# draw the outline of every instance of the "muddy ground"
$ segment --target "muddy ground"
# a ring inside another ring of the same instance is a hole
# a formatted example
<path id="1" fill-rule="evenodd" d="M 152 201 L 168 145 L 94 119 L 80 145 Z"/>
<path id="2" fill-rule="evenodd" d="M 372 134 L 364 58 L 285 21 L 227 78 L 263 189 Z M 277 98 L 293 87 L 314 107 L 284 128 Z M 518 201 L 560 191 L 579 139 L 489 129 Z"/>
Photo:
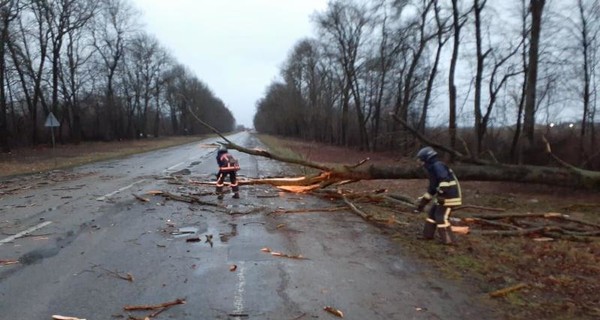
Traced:
<path id="1" fill-rule="evenodd" d="M 387 233 L 416 258 L 424 260 L 442 271 L 446 277 L 458 280 L 466 286 L 475 287 L 482 295 L 499 294 L 493 298 L 507 318 L 516 319 L 599 319 L 600 315 L 600 198 L 598 191 L 576 190 L 555 186 L 525 184 L 504 182 L 461 181 L 464 205 L 484 207 L 459 210 L 454 213 L 453 225 L 470 227 L 470 233 L 458 236 L 458 245 L 450 247 L 431 241 L 418 240 L 425 214 L 414 215 L 409 208 L 370 201 L 360 201 L 356 204 L 362 211 L 378 218 L 382 231 Z M 393 154 L 366 153 L 335 147 L 283 139 L 282 145 L 303 155 L 305 159 L 317 162 L 355 164 L 368 157 L 370 164 L 383 165 L 416 165 L 413 160 L 402 159 Z M 342 186 L 348 192 L 386 189 L 389 195 L 399 194 L 416 198 L 424 192 L 428 182 L 424 180 L 373 180 Z M 550 226 L 545 230 L 521 236 L 507 236 L 482 234 L 478 231 L 507 230 L 501 226 L 482 224 L 467 218 L 479 214 L 494 215 L 544 214 L 548 217 L 536 217 L 495 219 L 491 221 L 526 229 L 541 226 Z M 579 235 L 581 230 L 586 236 L 575 236 L 558 232 L 552 233 L 552 227 Z M 567 219 L 555 218 L 558 213 Z M 497 291 L 508 288 L 506 293 Z"/>

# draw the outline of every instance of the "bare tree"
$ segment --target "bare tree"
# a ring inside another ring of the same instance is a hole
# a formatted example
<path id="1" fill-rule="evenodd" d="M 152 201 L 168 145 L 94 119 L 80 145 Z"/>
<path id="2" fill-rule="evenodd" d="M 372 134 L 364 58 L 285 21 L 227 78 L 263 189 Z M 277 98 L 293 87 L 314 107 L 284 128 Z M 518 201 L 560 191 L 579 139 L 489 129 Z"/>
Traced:
<path id="1" fill-rule="evenodd" d="M 7 118 L 7 112 L 8 108 L 6 91 L 7 83 L 5 76 L 7 72 L 7 46 L 11 39 L 10 30 L 11 22 L 18 18 L 19 12 L 19 0 L 1 0 L 0 3 L 0 147 L 2 152 L 6 153 L 10 152 L 8 123 Z"/>
<path id="2" fill-rule="evenodd" d="M 124 137 L 124 131 L 120 124 L 118 115 L 119 113 L 114 85 L 117 72 L 125 53 L 125 47 L 128 40 L 135 31 L 137 27 L 134 15 L 134 10 L 126 0 L 101 0 L 98 17 L 95 30 L 93 34 L 96 51 L 100 57 L 101 72 L 106 76 L 104 112 L 106 116 L 105 120 L 106 122 L 105 139 L 113 139 L 115 134 L 120 137 Z"/>
<path id="3" fill-rule="evenodd" d="M 160 45 L 157 39 L 145 33 L 140 33 L 132 40 L 126 56 L 126 66 L 124 71 L 127 75 L 127 80 L 124 84 L 129 93 L 126 98 L 133 99 L 133 105 L 127 121 L 128 134 L 136 138 L 142 137 L 146 138 L 149 132 L 148 127 L 150 123 L 150 117 L 151 107 L 153 102 L 158 102 L 160 97 L 160 86 L 162 82 L 162 71 L 169 60 L 165 50 Z M 156 116 L 159 112 L 159 105 L 156 103 L 154 122 L 151 124 L 156 125 Z"/>
<path id="4" fill-rule="evenodd" d="M 452 149 L 456 149 L 456 132 L 457 124 L 456 120 L 457 108 L 457 91 L 455 81 L 456 67 L 459 53 L 460 41 L 460 33 L 463 26 L 466 21 L 466 15 L 461 15 L 458 0 L 451 0 L 452 4 L 453 30 L 453 46 L 448 77 L 449 97 L 449 118 L 448 125 L 450 142 L 450 146 Z"/>
<path id="5" fill-rule="evenodd" d="M 399 94 L 401 98 L 400 104 L 396 106 L 394 113 L 407 122 L 408 118 L 410 106 L 416 95 L 416 88 L 419 84 L 417 80 L 417 72 L 419 65 L 423 63 L 422 58 L 424 52 L 427 47 L 429 41 L 436 38 L 437 33 L 431 32 L 428 27 L 428 22 L 430 18 L 430 12 L 434 7 L 435 1 L 422 1 L 422 7 L 417 8 L 419 9 L 418 17 L 412 23 L 411 28 L 416 31 L 416 40 L 414 44 L 409 44 L 413 47 L 408 51 L 412 53 L 409 59 L 409 67 L 403 78 Z"/>
<path id="6" fill-rule="evenodd" d="M 65 119 L 69 125 L 70 131 L 70 137 L 74 143 L 78 143 L 82 141 L 83 127 L 80 100 L 87 83 L 95 72 L 92 68 L 90 61 L 94 53 L 93 43 L 90 37 L 91 32 L 90 28 L 71 28 L 66 35 L 65 41 L 66 43 L 63 66 L 60 71 L 60 79 L 62 87 L 64 110 L 66 114 Z M 90 87 L 87 91 L 91 91 Z"/>
<path id="7" fill-rule="evenodd" d="M 527 92 L 527 88 L 526 84 L 528 75 L 528 61 L 527 57 L 528 45 L 528 40 L 529 29 L 527 25 L 528 10 L 527 7 L 526 0 L 521 0 L 520 2 L 521 6 L 520 11 L 521 32 L 520 33 L 523 44 L 521 54 L 522 68 L 525 72 L 523 74 L 523 84 L 520 89 L 520 92 L 513 97 L 518 110 L 517 111 L 515 130 L 512 140 L 510 151 L 510 157 L 512 161 L 516 163 L 521 161 L 520 143 L 523 126 L 523 115 L 525 107 L 525 103 Z"/>
<path id="8" fill-rule="evenodd" d="M 476 70 L 474 84 L 474 106 L 476 146 L 476 152 L 475 157 L 478 157 L 483 151 L 484 138 L 487 132 L 491 115 L 499 93 L 509 79 L 519 74 L 520 71 L 510 64 L 510 59 L 517 54 L 523 41 L 514 47 L 506 38 L 502 37 L 501 42 L 492 42 L 491 38 L 488 34 L 488 39 L 489 45 L 484 49 L 484 43 L 483 34 L 486 29 L 482 25 L 482 15 L 488 0 L 474 0 L 472 11 L 474 15 L 476 50 Z M 487 103 L 484 108 L 482 102 L 484 89 L 483 86 L 484 80 L 488 82 Z M 491 71 L 486 76 L 485 69 L 487 65 L 491 65 Z M 486 62 L 489 57 L 493 63 Z M 506 63 L 510 66 L 505 67 Z M 485 80 L 484 77 L 490 77 Z"/>
<path id="9" fill-rule="evenodd" d="M 327 11 L 317 16 L 316 20 L 324 36 L 323 42 L 330 44 L 327 47 L 332 55 L 343 71 L 343 86 L 344 97 L 352 96 L 357 118 L 357 123 L 359 135 L 359 145 L 363 148 L 368 148 L 369 144 L 369 139 L 366 127 L 366 122 L 361 95 L 361 90 L 359 81 L 362 64 L 361 58 L 359 54 L 360 48 L 364 40 L 363 36 L 368 26 L 369 20 L 366 14 L 366 8 L 353 2 L 335 0 L 329 4 Z M 343 139 L 347 139 L 348 118 L 348 99 L 344 99 L 342 118 L 342 131 Z"/>
<path id="10" fill-rule="evenodd" d="M 488 0 L 474 0 L 473 7 L 475 29 L 476 51 L 476 62 L 475 87 L 474 107 L 475 121 L 475 131 L 478 137 L 477 150 L 478 155 L 481 151 L 481 139 L 485 131 L 485 128 L 482 123 L 481 100 L 482 85 L 485 60 L 492 51 L 490 47 L 483 53 L 483 47 L 481 19 L 482 12 Z"/>
<path id="11" fill-rule="evenodd" d="M 51 74 L 52 78 L 51 83 L 51 88 L 52 92 L 51 99 L 51 109 L 61 120 L 63 117 L 59 109 L 59 82 L 62 64 L 61 61 L 63 46 L 66 37 L 73 32 L 81 28 L 91 19 L 94 14 L 96 2 L 89 0 L 59 0 L 50 2 L 45 5 L 45 10 L 44 15 L 48 22 L 50 35 L 51 49 Z"/>
<path id="12" fill-rule="evenodd" d="M 432 64 L 427 83 L 421 116 L 418 123 L 417 128 L 421 133 L 425 133 L 426 124 L 428 111 L 433 89 L 434 82 L 437 76 L 439 64 L 441 58 L 442 50 L 445 45 L 450 38 L 447 35 L 449 31 L 447 25 L 449 19 L 441 16 L 441 9 L 437 0 L 433 1 L 435 17 L 435 21 L 437 29 L 436 32 L 437 46 L 434 60 Z"/>
<path id="13" fill-rule="evenodd" d="M 529 5 L 529 10 L 531 14 L 531 21 L 530 42 L 529 46 L 526 91 L 525 107 L 524 112 L 523 129 L 530 148 L 534 146 L 535 119 L 536 103 L 536 95 L 538 71 L 539 51 L 539 47 L 541 32 L 543 10 L 546 2 L 546 0 L 530 0 Z"/>
<path id="14" fill-rule="evenodd" d="M 578 78 L 582 83 L 578 82 L 577 86 L 582 105 L 582 114 L 579 141 L 579 146 L 581 158 L 584 163 L 587 161 L 588 155 L 587 149 L 589 148 L 589 154 L 594 154 L 596 146 L 592 136 L 594 124 L 594 117 L 595 113 L 594 102 L 598 97 L 593 94 L 599 89 L 594 86 L 593 80 L 598 76 L 598 54 L 600 50 L 600 4 L 598 0 L 577 0 L 577 18 L 572 22 L 574 30 L 572 36 L 578 42 L 577 53 L 581 57 L 576 60 L 580 63 L 579 67 Z"/>
<path id="15" fill-rule="evenodd" d="M 31 143 L 36 144 L 38 140 L 38 118 L 39 104 L 45 114 L 49 113 L 49 109 L 42 86 L 45 79 L 46 64 L 50 34 L 49 28 L 45 14 L 47 10 L 47 3 L 43 1 L 34 1 L 28 4 L 29 11 L 27 15 L 22 15 L 19 21 L 19 36 L 8 42 L 14 67 L 17 72 L 28 109 L 31 128 Z"/>

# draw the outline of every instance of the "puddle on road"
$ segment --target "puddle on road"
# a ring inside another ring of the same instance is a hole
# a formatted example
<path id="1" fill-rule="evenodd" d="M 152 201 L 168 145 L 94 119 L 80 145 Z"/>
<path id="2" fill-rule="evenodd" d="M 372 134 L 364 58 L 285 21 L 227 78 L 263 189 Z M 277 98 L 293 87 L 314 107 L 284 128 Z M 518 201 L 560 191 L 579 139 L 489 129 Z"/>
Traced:
<path id="1" fill-rule="evenodd" d="M 224 246 L 232 238 L 238 235 L 237 224 L 229 223 L 229 228 L 228 232 L 223 230 L 224 226 L 220 228 L 210 226 L 201 230 L 197 227 L 187 226 L 189 227 L 182 227 L 170 233 L 175 238 L 187 238 L 189 243 L 197 243 L 201 245 L 209 244 L 212 247 Z"/>
<path id="2" fill-rule="evenodd" d="M 221 242 L 226 243 L 228 242 L 230 238 L 237 236 L 238 232 L 237 231 L 237 224 L 230 223 L 231 231 L 228 233 L 219 233 L 220 238 Z"/>
<path id="3" fill-rule="evenodd" d="M 24 254 L 18 259 L 22 264 L 27 265 L 31 265 L 39 262 L 46 258 L 52 257 L 58 254 L 60 250 L 71 244 L 82 230 L 83 226 L 82 227 L 77 234 L 73 231 L 68 231 L 64 237 L 58 237 L 54 246 L 36 249 Z"/>

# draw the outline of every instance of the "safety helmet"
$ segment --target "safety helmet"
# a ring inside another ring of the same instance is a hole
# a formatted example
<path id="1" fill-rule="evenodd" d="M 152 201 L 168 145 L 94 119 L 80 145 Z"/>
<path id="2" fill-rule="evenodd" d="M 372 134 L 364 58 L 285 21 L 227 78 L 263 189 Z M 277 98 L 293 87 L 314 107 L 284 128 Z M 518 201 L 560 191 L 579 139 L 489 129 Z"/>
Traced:
<path id="1" fill-rule="evenodd" d="M 220 146 L 219 146 L 218 150 L 218 154 L 220 154 L 227 153 L 228 151 L 226 147 L 222 145 Z"/>
<path id="2" fill-rule="evenodd" d="M 416 156 L 417 156 L 418 159 L 424 162 L 425 162 L 437 156 L 437 152 L 431 147 L 427 146 L 419 150 Z"/>

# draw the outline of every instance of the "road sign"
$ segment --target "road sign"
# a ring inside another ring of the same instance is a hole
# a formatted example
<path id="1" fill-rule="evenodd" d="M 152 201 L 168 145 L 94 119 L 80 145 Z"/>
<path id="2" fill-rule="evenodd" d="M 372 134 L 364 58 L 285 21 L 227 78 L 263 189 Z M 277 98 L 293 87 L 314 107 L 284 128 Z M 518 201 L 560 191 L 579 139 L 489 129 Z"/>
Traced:
<path id="1" fill-rule="evenodd" d="M 45 123 L 45 127 L 52 127 L 50 128 L 56 127 L 60 127 L 60 123 L 59 122 L 52 112 L 50 112 L 47 117 Z"/>

